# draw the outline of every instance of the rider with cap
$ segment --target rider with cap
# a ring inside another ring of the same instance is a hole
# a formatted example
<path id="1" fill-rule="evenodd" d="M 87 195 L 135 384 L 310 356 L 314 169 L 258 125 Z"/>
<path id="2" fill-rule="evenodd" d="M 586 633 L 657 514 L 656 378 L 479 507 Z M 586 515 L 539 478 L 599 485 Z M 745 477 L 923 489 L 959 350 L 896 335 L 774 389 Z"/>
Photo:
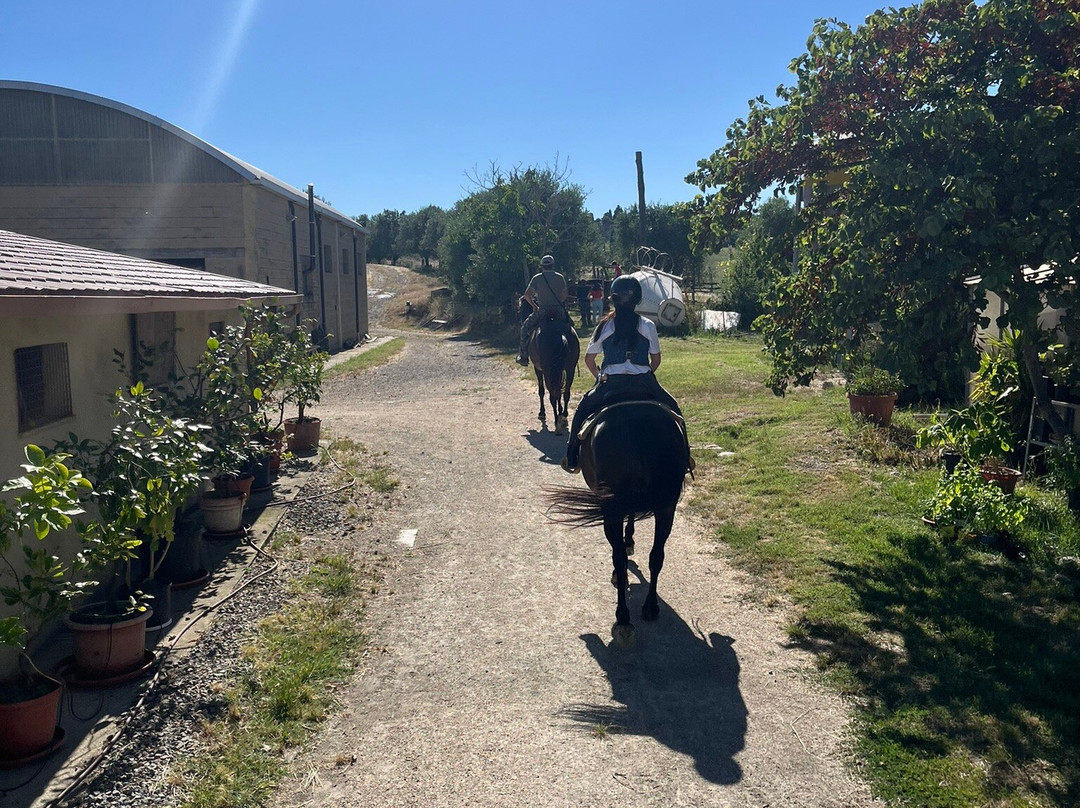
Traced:
<path id="1" fill-rule="evenodd" d="M 613 308 L 599 323 L 586 350 L 585 363 L 597 382 L 582 398 L 573 417 L 563 468 L 572 473 L 578 471 L 580 443 L 578 434 L 586 419 L 607 402 L 642 399 L 659 401 L 681 416 L 681 411 L 676 401 L 659 383 L 654 374 L 661 361 L 656 325 L 650 320 L 637 314 L 634 308 L 642 301 L 641 283 L 634 277 L 623 275 L 613 281 L 609 290 Z M 597 356 L 602 354 L 601 366 L 597 368 Z"/>
<path id="2" fill-rule="evenodd" d="M 569 326 L 570 316 L 566 308 L 568 293 L 567 282 L 562 274 L 554 270 L 554 258 L 550 255 L 544 255 L 541 260 L 541 271 L 532 277 L 521 299 L 535 310 L 524 320 L 520 332 L 520 345 L 516 363 L 525 366 L 529 365 L 528 346 L 534 329 L 546 318 L 566 322 Z"/>

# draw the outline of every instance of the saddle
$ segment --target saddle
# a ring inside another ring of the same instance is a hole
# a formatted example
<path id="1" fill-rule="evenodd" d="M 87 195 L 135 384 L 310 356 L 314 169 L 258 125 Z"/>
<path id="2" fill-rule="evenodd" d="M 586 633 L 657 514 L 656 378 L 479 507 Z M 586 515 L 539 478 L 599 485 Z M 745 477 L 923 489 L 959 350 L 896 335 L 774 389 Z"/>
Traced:
<path id="1" fill-rule="evenodd" d="M 615 408 L 632 404 L 650 404 L 660 408 L 667 412 L 679 426 L 684 436 L 686 435 L 686 430 L 684 418 L 666 405 L 653 399 L 630 398 L 613 402 L 606 402 L 594 413 L 587 418 L 578 433 L 578 439 L 583 442 L 587 440 L 600 416 Z"/>

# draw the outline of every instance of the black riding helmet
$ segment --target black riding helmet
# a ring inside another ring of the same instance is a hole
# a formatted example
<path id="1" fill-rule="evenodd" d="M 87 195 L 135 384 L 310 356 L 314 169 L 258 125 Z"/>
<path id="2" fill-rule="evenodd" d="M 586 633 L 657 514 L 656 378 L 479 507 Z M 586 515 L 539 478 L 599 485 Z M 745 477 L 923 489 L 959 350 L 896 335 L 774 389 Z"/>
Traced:
<path id="1" fill-rule="evenodd" d="M 625 305 L 635 307 L 642 301 L 642 288 L 640 283 L 636 278 L 624 275 L 614 279 L 610 287 L 609 295 L 614 306 L 618 307 Z"/>

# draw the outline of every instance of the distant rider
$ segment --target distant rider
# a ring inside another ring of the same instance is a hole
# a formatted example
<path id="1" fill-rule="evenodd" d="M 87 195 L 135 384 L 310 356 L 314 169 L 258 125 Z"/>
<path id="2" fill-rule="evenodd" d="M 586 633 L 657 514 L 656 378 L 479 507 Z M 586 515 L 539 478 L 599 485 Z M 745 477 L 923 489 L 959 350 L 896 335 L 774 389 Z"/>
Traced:
<path id="1" fill-rule="evenodd" d="M 566 301 L 568 297 L 568 287 L 564 276 L 554 270 L 554 258 L 550 255 L 544 255 L 541 260 L 541 271 L 532 277 L 521 299 L 533 308 L 533 312 L 525 319 L 521 327 L 519 351 L 516 362 L 523 366 L 529 366 L 528 347 L 533 332 L 543 320 L 551 319 L 566 323 L 569 329 L 570 316 L 566 308 Z"/>
<path id="2" fill-rule="evenodd" d="M 639 280 L 624 274 L 613 281 L 610 288 L 611 311 L 600 321 L 586 350 L 585 363 L 597 382 L 582 398 L 575 411 L 562 467 L 571 474 L 578 471 L 580 444 L 578 436 L 583 423 L 606 403 L 622 400 L 656 400 L 681 416 L 681 410 L 677 402 L 659 383 L 653 373 L 662 362 L 656 326 L 652 321 L 637 314 L 634 309 L 642 300 L 642 290 Z M 597 368 L 597 355 L 603 354 L 601 367 Z M 688 447 L 689 468 L 694 468 Z"/>

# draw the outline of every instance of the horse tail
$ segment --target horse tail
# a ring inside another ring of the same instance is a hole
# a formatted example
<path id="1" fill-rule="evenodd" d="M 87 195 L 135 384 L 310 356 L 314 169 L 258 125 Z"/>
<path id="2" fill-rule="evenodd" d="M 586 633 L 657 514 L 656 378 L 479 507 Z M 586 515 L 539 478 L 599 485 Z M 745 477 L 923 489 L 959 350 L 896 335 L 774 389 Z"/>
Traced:
<path id="1" fill-rule="evenodd" d="M 547 506 L 546 513 L 552 521 L 577 527 L 585 527 L 603 524 L 607 506 L 613 499 L 612 491 L 605 489 L 593 490 L 567 486 L 547 486 L 542 489 L 542 500 Z"/>

